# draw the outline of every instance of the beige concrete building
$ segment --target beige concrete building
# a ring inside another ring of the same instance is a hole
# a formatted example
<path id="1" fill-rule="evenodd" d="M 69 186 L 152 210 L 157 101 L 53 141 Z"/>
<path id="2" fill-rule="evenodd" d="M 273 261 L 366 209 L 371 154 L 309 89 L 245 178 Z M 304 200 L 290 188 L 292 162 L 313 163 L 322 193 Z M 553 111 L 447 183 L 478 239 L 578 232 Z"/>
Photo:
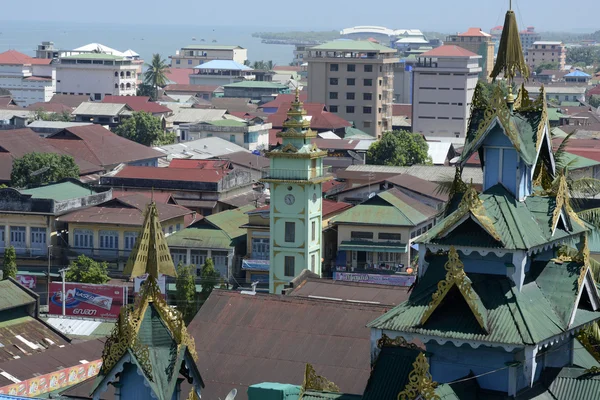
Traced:
<path id="1" fill-rule="evenodd" d="M 475 28 L 471 27 L 466 32 L 448 36 L 446 43 L 458 46 L 481 56 L 480 67 L 481 65 L 482 70 L 479 75 L 479 78 L 487 81 L 491 81 L 490 75 L 494 66 L 494 44 L 492 40 L 492 35 L 482 31 L 481 28 Z"/>
<path id="2" fill-rule="evenodd" d="M 412 120 L 413 132 L 421 132 L 429 138 L 435 137 L 448 138 L 464 138 L 468 122 L 471 102 L 481 69 L 479 65 L 480 56 L 470 51 L 455 45 L 444 45 L 418 56 L 418 60 L 414 72 L 413 99 L 413 116 Z"/>
<path id="3" fill-rule="evenodd" d="M 193 68 L 206 62 L 213 60 L 231 60 L 243 65 L 247 60 L 247 49 L 240 46 L 224 45 L 210 45 L 201 44 L 197 45 L 191 45 L 184 47 L 177 51 L 175 55 L 169 56 L 171 59 L 171 68 Z"/>
<path id="4" fill-rule="evenodd" d="M 535 41 L 526 51 L 526 61 L 532 70 L 535 70 L 539 65 L 551 63 L 557 63 L 559 71 L 565 69 L 566 59 L 566 47 L 561 41 Z"/>
<path id="5" fill-rule="evenodd" d="M 308 102 L 325 103 L 329 111 L 335 113 L 346 120 L 354 122 L 356 127 L 380 139 L 383 132 L 392 130 L 391 120 L 392 116 L 394 64 L 400 62 L 396 50 L 368 41 L 356 41 L 344 40 L 329 42 L 309 49 L 306 61 L 308 61 Z"/>

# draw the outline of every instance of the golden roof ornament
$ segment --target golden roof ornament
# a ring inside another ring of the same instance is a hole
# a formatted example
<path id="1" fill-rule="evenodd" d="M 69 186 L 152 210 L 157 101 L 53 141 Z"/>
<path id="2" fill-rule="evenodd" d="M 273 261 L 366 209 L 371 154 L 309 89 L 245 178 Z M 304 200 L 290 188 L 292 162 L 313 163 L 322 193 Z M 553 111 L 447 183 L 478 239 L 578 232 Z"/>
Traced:
<path id="1" fill-rule="evenodd" d="M 159 219 L 156 204 L 153 200 L 147 207 L 145 211 L 145 217 L 141 232 L 136 241 L 133 249 L 129 257 L 123 273 L 133 278 L 143 275 L 147 273 L 155 279 L 159 278 L 160 274 L 176 277 L 177 276 L 174 264 L 171 257 Z"/>
<path id="2" fill-rule="evenodd" d="M 300 399 L 301 399 L 305 391 L 310 390 L 329 392 L 333 392 L 337 393 L 340 391 L 338 386 L 332 382 L 323 377 L 316 374 L 314 367 L 310 364 L 306 364 L 304 378 L 301 390 L 301 394 Z"/>
<path id="3" fill-rule="evenodd" d="M 435 389 L 437 386 L 437 382 L 433 381 L 432 375 L 429 371 L 429 365 L 427 359 L 423 353 L 420 353 L 413 364 L 413 369 L 409 375 L 409 380 L 404 390 L 399 393 L 397 399 L 400 400 L 413 400 L 417 399 L 430 400 L 441 400 L 441 397 L 435 393 Z"/>
<path id="4" fill-rule="evenodd" d="M 494 80 L 502 73 L 507 80 L 511 83 L 514 78 L 515 78 L 519 72 L 526 81 L 529 76 L 529 69 L 524 58 L 515 14 L 510 8 L 506 14 L 496 62 L 490 76 Z"/>
<path id="5" fill-rule="evenodd" d="M 310 130 L 310 121 L 305 118 L 307 111 L 303 108 L 303 104 L 300 100 L 299 95 L 300 92 L 298 87 L 296 87 L 295 94 L 295 98 L 290 107 L 287 113 L 287 118 L 282 127 L 286 128 L 286 132 L 293 130 L 298 131 L 294 133 L 303 133 L 303 131 Z"/>

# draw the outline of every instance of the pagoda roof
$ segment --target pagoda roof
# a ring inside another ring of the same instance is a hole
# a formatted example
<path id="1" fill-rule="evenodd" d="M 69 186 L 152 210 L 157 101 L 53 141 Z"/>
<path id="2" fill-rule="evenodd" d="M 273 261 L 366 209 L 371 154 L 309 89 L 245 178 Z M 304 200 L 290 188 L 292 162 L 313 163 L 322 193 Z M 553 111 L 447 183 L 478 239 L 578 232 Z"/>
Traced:
<path id="1" fill-rule="evenodd" d="M 554 241 L 564 240 L 587 231 L 585 225 L 577 219 L 569 217 L 568 213 L 560 213 L 561 217 L 571 222 L 566 230 L 565 224 L 557 224 L 554 214 L 557 204 L 557 198 L 552 196 L 529 196 L 523 201 L 518 201 L 502 184 L 497 184 L 477 196 L 482 206 L 466 210 L 460 206 L 417 240 L 418 243 L 504 249 L 511 250 L 528 250 L 538 246 L 542 246 Z"/>
<path id="2" fill-rule="evenodd" d="M 368 324 L 372 328 L 440 338 L 464 341 L 477 341 L 495 344 L 519 346 L 535 344 L 577 328 L 600 318 L 600 311 L 591 311 L 578 306 L 579 292 L 585 290 L 593 301 L 597 301 L 599 297 L 589 270 L 580 263 L 572 261 L 564 262 L 557 260 L 534 262 L 520 292 L 509 277 L 477 273 L 465 273 L 454 282 L 463 292 L 476 294 L 464 299 L 469 306 L 463 305 L 460 296 L 446 296 L 440 288 L 445 288 L 449 278 L 444 267 L 449 261 L 449 255 L 436 255 L 431 257 L 427 270 L 407 301 Z M 478 313 L 484 316 L 485 330 L 481 326 L 481 318 L 476 318 Z"/>

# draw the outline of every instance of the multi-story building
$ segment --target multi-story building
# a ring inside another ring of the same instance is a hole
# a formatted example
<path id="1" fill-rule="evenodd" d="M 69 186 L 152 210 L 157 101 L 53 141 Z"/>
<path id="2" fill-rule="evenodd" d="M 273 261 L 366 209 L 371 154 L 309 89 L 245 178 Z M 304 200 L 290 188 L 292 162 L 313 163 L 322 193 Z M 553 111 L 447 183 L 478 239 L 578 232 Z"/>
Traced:
<path id="1" fill-rule="evenodd" d="M 523 51 L 527 51 L 528 48 L 532 46 L 535 42 L 541 40 L 541 34 L 535 31 L 535 27 L 529 26 L 524 30 L 518 33 L 519 35 Z"/>
<path id="2" fill-rule="evenodd" d="M 355 41 L 346 40 L 329 42 L 309 49 L 308 54 L 308 102 L 325 103 L 330 111 L 349 121 L 353 121 L 356 127 L 378 138 L 382 136 L 383 132 L 391 130 L 392 109 L 394 86 L 394 65 L 400 61 L 396 50 L 368 41 Z"/>
<path id="3" fill-rule="evenodd" d="M 189 85 L 217 85 L 219 86 L 246 80 L 255 80 L 255 76 L 251 68 L 235 61 L 229 60 L 212 60 L 199 65 L 197 64 L 193 67 L 194 73 L 189 76 Z"/>
<path id="4" fill-rule="evenodd" d="M 481 28 L 472 28 L 467 29 L 467 32 L 448 36 L 447 40 L 447 44 L 453 44 L 468 50 L 481 56 L 481 61 L 480 65 L 482 68 L 479 78 L 487 81 L 491 80 L 490 75 L 493 69 L 494 63 L 494 44 L 492 40 L 492 35 L 482 31 Z"/>
<path id="5" fill-rule="evenodd" d="M 307 56 L 308 50 L 310 46 L 303 44 L 296 44 L 293 52 L 294 58 L 294 65 L 299 66 L 305 63 L 305 59 Z"/>
<path id="6" fill-rule="evenodd" d="M 393 89 L 394 87 L 393 96 L 393 102 L 403 104 L 412 104 L 413 84 L 413 70 L 416 63 L 416 59 L 412 58 L 407 58 L 401 59 L 399 63 L 395 64 L 393 68 L 394 74 Z"/>
<path id="7" fill-rule="evenodd" d="M 427 136 L 442 137 L 464 137 L 467 127 L 471 101 L 481 68 L 478 63 L 481 56 L 456 45 L 445 45 L 419 55 L 417 65 L 414 70 L 413 105 L 412 125 L 414 132 L 421 132 Z"/>
<path id="8" fill-rule="evenodd" d="M 84 53 L 61 57 L 56 65 L 56 79 L 57 83 L 56 92 L 60 94 L 81 95 L 91 96 L 93 100 L 102 100 L 106 95 L 131 96 L 136 96 L 138 65 L 131 60 L 122 56 L 100 53 Z"/>
<path id="9" fill-rule="evenodd" d="M 54 93 L 56 86 L 56 74 L 52 60 L 46 59 L 38 59 L 30 57 L 24 54 L 13 50 L 10 50 L 0 54 L 0 87 L 9 90 L 14 101 L 20 106 L 26 107 L 37 102 L 46 102 L 50 100 Z"/>
<path id="10" fill-rule="evenodd" d="M 60 51 L 54 47 L 54 42 L 50 41 L 44 41 L 37 46 L 36 53 L 36 58 L 47 59 L 54 59 L 59 57 Z"/>
<path id="11" fill-rule="evenodd" d="M 537 41 L 527 48 L 525 55 L 526 55 L 526 61 L 532 70 L 534 70 L 539 66 L 543 64 L 557 64 L 559 70 L 563 70 L 565 68 L 566 60 L 566 47 L 561 41 Z"/>
<path id="12" fill-rule="evenodd" d="M 247 49 L 240 46 L 224 45 L 191 45 L 184 47 L 177 51 L 175 55 L 169 56 L 171 59 L 171 68 L 190 68 L 212 60 L 232 60 L 240 64 L 244 64 L 247 60 Z"/>
<path id="13" fill-rule="evenodd" d="M 269 131 L 272 127 L 272 123 L 264 123 L 259 117 L 249 121 L 242 121 L 230 119 L 222 119 L 211 121 L 207 121 L 186 125 L 180 125 L 180 136 L 186 140 L 195 140 L 210 137 L 219 137 L 223 139 L 239 145 L 251 151 L 258 150 L 268 149 L 269 141 Z"/>

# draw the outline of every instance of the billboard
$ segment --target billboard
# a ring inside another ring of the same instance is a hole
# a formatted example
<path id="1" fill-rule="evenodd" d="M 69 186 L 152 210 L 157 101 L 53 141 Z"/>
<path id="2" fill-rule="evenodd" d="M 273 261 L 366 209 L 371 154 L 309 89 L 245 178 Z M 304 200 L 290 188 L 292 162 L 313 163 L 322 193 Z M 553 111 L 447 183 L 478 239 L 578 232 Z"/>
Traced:
<path id="1" fill-rule="evenodd" d="M 373 274 L 361 273 L 351 273 L 337 272 L 337 271 L 333 273 L 333 279 L 340 281 L 355 282 L 375 284 L 398 286 L 410 286 L 417 280 L 415 275 L 394 274 L 394 275 Z"/>
<path id="2" fill-rule="evenodd" d="M 16 274 L 16 280 L 22 285 L 27 288 L 31 289 L 35 289 L 37 285 L 37 278 L 36 276 L 20 274 Z"/>
<path id="3" fill-rule="evenodd" d="M 148 275 L 149 274 L 145 274 L 134 278 L 134 292 L 135 294 L 139 293 L 142 283 L 147 279 Z M 157 279 L 158 286 L 162 294 L 166 296 L 166 279 L 164 274 L 160 274 L 158 280 Z"/>
<path id="4" fill-rule="evenodd" d="M 29 397 L 47 393 L 76 384 L 97 375 L 100 370 L 103 361 L 99 359 L 94 361 L 68 368 L 63 369 L 47 374 L 39 376 L 13 384 L 2 387 L 0 387 L 0 394 L 15 396 Z"/>
<path id="5" fill-rule="evenodd" d="M 66 283 L 65 286 L 66 295 L 65 300 L 65 315 L 70 316 L 104 319 L 117 319 L 121 307 L 126 304 L 127 288 L 124 286 L 118 286 L 77 283 Z M 53 281 L 50 285 L 50 293 L 49 314 L 54 315 L 62 315 L 62 283 Z"/>

